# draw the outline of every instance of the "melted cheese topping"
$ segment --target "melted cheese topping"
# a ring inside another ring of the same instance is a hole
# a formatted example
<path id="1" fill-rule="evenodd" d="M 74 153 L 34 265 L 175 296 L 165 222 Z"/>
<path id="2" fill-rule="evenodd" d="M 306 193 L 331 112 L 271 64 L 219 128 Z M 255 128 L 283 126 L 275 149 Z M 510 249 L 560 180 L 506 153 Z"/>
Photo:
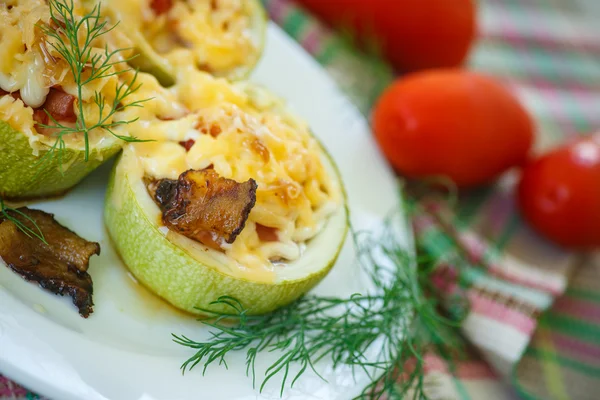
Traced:
<path id="1" fill-rule="evenodd" d="M 36 131 L 33 116 L 33 109 L 43 105 L 51 87 L 59 87 L 65 92 L 77 98 L 78 88 L 68 64 L 52 46 L 52 38 L 47 37 L 38 26 L 43 25 L 51 25 L 50 8 L 45 0 L 9 0 L 0 2 L 0 89 L 8 92 L 20 94 L 21 100 L 14 100 L 11 96 L 7 95 L 0 98 L 0 119 L 10 124 L 12 128 L 28 136 L 34 154 L 38 153 L 42 146 L 54 144 L 56 138 L 40 134 Z M 97 122 L 100 118 L 98 106 L 94 103 L 95 93 L 102 93 L 107 104 L 111 104 L 116 94 L 116 89 L 119 79 L 116 75 L 100 79 L 96 79 L 84 86 L 82 91 L 83 111 L 88 126 Z M 65 144 L 70 148 L 83 148 L 82 134 L 64 135 Z M 97 130 L 89 133 L 90 144 L 95 147 L 105 140 L 110 134 Z M 92 55 L 103 56 L 105 42 L 98 41 L 92 51 Z M 82 16 L 85 11 L 79 2 L 75 2 L 75 15 Z M 75 114 L 80 114 L 75 100 Z M 105 116 L 109 107 L 105 107 Z"/>
<path id="2" fill-rule="evenodd" d="M 252 178 L 258 183 L 257 200 L 244 229 L 233 244 L 222 246 L 226 255 L 243 266 L 258 272 L 272 271 L 274 262 L 298 260 L 305 244 L 322 230 L 330 215 L 337 211 L 343 201 L 339 184 L 324 167 L 324 152 L 305 124 L 289 116 L 280 102 L 264 91 L 250 86 L 232 86 L 224 80 L 212 78 L 204 74 L 197 73 L 174 90 L 189 109 L 198 108 L 181 119 L 170 121 L 157 121 L 153 124 L 137 123 L 129 127 L 135 136 L 156 140 L 151 143 L 133 144 L 146 177 L 175 179 L 187 169 L 202 169 L 212 166 L 220 176 L 242 182 Z M 262 241 L 257 234 L 257 224 L 276 229 L 277 241 Z M 189 139 L 196 141 L 188 152 L 178 143 Z"/>
<path id="3" fill-rule="evenodd" d="M 27 135 L 30 139 L 30 143 L 34 148 L 38 147 L 34 144 L 39 141 L 38 136 L 42 136 L 36 134 L 34 127 L 33 114 L 33 110 L 25 105 L 21 100 L 16 100 L 11 96 L 0 96 L 0 120 L 9 124 L 14 129 Z"/>
<path id="4" fill-rule="evenodd" d="M 40 39 L 41 33 L 36 25 L 49 23 L 50 19 L 49 9 L 46 3 L 40 0 L 14 0 L 0 3 L 0 88 L 8 92 L 21 91 L 21 97 L 26 104 L 32 107 L 38 107 L 43 104 L 50 88 L 50 79 L 46 75 L 43 50 Z"/>
<path id="5" fill-rule="evenodd" d="M 253 9 L 248 0 L 173 0 L 173 6 L 166 14 L 158 15 L 150 8 L 151 0 L 108 0 L 107 3 L 115 17 L 123 22 L 123 28 L 141 34 L 140 40 L 145 40 L 156 54 L 163 57 L 172 65 L 191 65 L 217 75 L 224 75 L 255 60 L 259 49 L 252 36 L 252 27 Z"/>

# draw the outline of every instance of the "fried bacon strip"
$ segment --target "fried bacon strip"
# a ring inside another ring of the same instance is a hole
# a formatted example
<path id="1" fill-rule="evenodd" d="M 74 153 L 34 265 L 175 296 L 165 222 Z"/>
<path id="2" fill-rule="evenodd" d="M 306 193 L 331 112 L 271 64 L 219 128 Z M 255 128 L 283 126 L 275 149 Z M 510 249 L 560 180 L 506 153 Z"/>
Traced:
<path id="1" fill-rule="evenodd" d="M 42 211 L 25 208 L 16 210 L 26 215 L 34 221 L 41 231 L 47 244 L 37 238 L 26 235 L 14 222 L 4 216 L 0 215 L 0 257 L 8 267 L 28 281 L 38 282 L 41 287 L 51 292 L 62 296 L 67 295 L 71 297 L 81 316 L 87 318 L 93 311 L 93 303 L 92 299 L 93 287 L 91 276 L 87 273 L 90 257 L 95 254 L 100 255 L 100 247 L 98 243 L 89 242 L 81 238 L 76 234 L 58 223 L 52 215 Z M 14 211 L 6 211 L 9 215 L 34 231 L 38 230 L 31 221 Z"/>
<path id="2" fill-rule="evenodd" d="M 148 188 L 152 196 L 163 212 L 163 222 L 165 226 L 189 238 L 214 248 L 220 248 L 220 242 L 233 243 L 244 227 L 251 210 L 255 206 L 257 185 L 253 178 L 241 184 L 233 180 L 220 177 L 213 169 L 206 169 L 198 171 L 189 170 L 180 175 L 179 180 L 170 180 L 166 179 L 150 183 Z"/>

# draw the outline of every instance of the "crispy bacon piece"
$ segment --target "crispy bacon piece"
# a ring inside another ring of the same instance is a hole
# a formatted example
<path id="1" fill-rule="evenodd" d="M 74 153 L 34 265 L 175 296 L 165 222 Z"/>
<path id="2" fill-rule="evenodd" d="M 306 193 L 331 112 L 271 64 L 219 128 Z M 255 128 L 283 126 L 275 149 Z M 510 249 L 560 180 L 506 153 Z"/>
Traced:
<path id="1" fill-rule="evenodd" d="M 195 143 L 195 140 L 191 139 L 188 140 L 179 142 L 180 145 L 185 148 L 188 153 Z"/>
<path id="2" fill-rule="evenodd" d="M 151 0 L 150 7 L 152 8 L 156 15 L 161 15 L 166 13 L 170 11 L 170 10 L 173 6 L 173 0 Z"/>
<path id="3" fill-rule="evenodd" d="M 213 169 L 205 169 L 199 171 L 189 170 L 180 175 L 179 180 L 160 180 L 149 185 L 149 191 L 163 211 L 163 223 L 169 228 L 187 237 L 198 241 L 210 247 L 220 247 L 219 242 L 233 243 L 244 227 L 251 210 L 255 206 L 257 185 L 253 178 L 241 184 L 233 180 L 220 177 Z"/>
<path id="4" fill-rule="evenodd" d="M 20 230 L 14 222 L 4 216 L 0 215 L 0 257 L 8 267 L 28 281 L 36 281 L 43 288 L 53 293 L 61 295 L 69 295 L 78 309 L 81 316 L 87 318 L 93 311 L 93 303 L 92 299 L 93 287 L 91 276 L 87 273 L 90 257 L 95 254 L 100 255 L 100 244 L 86 241 L 73 232 L 59 224 L 52 215 L 42 211 L 29 209 L 24 207 L 17 210 L 33 220 L 42 232 L 47 244 L 34 237 L 30 237 Z M 8 211 L 9 215 L 37 233 L 37 229 L 31 221 L 14 211 Z"/>

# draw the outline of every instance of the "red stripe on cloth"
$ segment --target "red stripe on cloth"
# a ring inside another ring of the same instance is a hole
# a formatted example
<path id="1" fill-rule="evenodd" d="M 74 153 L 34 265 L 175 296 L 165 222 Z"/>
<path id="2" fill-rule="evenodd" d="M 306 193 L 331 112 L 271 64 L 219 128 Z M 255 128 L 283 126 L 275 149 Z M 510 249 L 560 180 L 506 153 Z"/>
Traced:
<path id="1" fill-rule="evenodd" d="M 443 294 L 447 296 L 452 295 L 459 292 L 460 287 L 458 284 L 458 273 L 455 267 L 447 264 L 440 264 L 437 268 L 434 274 L 432 275 L 431 280 L 432 285 Z"/>
<path id="2" fill-rule="evenodd" d="M 538 281 L 534 279 L 529 279 L 525 277 L 506 271 L 502 267 L 498 265 L 492 264 L 489 270 L 491 275 L 504 280 L 523 286 L 533 289 L 535 289 L 546 292 L 554 296 L 562 295 L 563 289 L 549 285 L 544 282 Z"/>
<path id="3" fill-rule="evenodd" d="M 320 26 L 315 24 L 310 24 L 308 29 L 302 41 L 302 45 L 309 53 L 314 54 L 318 54 L 319 50 L 323 45 L 325 34 Z"/>
<path id="4" fill-rule="evenodd" d="M 523 41 L 520 32 L 519 26 L 509 19 L 505 19 L 503 22 L 503 28 L 504 42 L 511 46 L 513 51 L 515 52 L 515 57 L 519 57 L 524 64 L 528 64 L 539 65 L 539 61 L 531 54 L 531 49 L 527 46 L 527 42 Z M 551 79 L 540 75 L 528 77 L 527 81 L 537 87 L 544 86 L 551 87 L 555 87 L 555 83 L 557 79 Z M 557 119 L 556 124 L 560 127 L 563 132 L 570 132 L 575 130 L 574 124 L 570 121 L 558 121 Z M 556 92 L 552 90 L 548 90 L 546 93 L 546 102 L 553 104 L 562 104 L 556 96 Z"/>
<path id="5" fill-rule="evenodd" d="M 553 286 L 542 280 L 538 280 L 521 275 L 516 272 L 509 272 L 499 264 L 486 262 L 485 257 L 489 247 L 486 243 L 477 236 L 468 231 L 461 234 L 461 242 L 468 251 L 471 258 L 477 263 L 488 266 L 488 270 L 491 275 L 516 284 L 530 288 L 540 290 L 556 296 L 562 294 L 563 291 L 561 287 Z"/>
<path id="6" fill-rule="evenodd" d="M 471 307 L 471 312 L 473 312 L 510 326 L 526 335 L 531 335 L 537 325 L 537 321 L 531 317 L 494 300 L 480 295 L 475 289 L 470 289 L 467 293 Z"/>
<path id="7" fill-rule="evenodd" d="M 600 303 L 596 303 L 577 298 L 565 296 L 566 297 L 559 298 L 555 303 L 553 310 L 554 312 L 570 316 L 572 318 L 577 318 L 589 323 L 592 323 L 600 325 Z"/>
<path id="8" fill-rule="evenodd" d="M 498 376 L 494 372 L 485 362 L 478 360 L 469 360 L 467 361 L 453 361 L 455 365 L 454 376 L 460 379 L 467 380 L 496 379 Z M 449 370 L 447 361 L 433 354 L 429 354 L 424 357 L 425 363 L 425 369 L 426 373 L 437 372 L 452 375 L 452 374 Z"/>
<path id="9" fill-rule="evenodd" d="M 584 342 L 573 337 L 552 331 L 550 335 L 555 348 L 553 350 L 568 357 L 596 367 L 600 367 L 600 346 L 588 342 Z"/>
<path id="10" fill-rule="evenodd" d="M 554 78 L 542 75 L 537 72 L 528 72 L 526 77 L 520 76 L 511 78 L 511 82 L 506 82 L 512 86 L 517 86 L 526 85 L 536 89 L 555 92 L 560 91 L 565 91 L 574 96 L 597 96 L 597 93 L 600 88 L 600 84 L 596 85 L 591 85 L 586 82 L 577 81 L 566 74 L 562 74 L 558 77 Z M 520 73 L 524 73 L 523 69 Z"/>
<path id="11" fill-rule="evenodd" d="M 427 216 L 420 215 L 415 217 L 412 220 L 413 229 L 414 229 L 417 235 L 420 235 L 427 231 L 430 228 L 435 225 L 431 218 Z"/>
<path id="12" fill-rule="evenodd" d="M 287 1 L 275 0 L 269 1 L 269 9 L 268 9 L 270 17 L 276 22 L 279 23 L 283 22 L 291 10 L 291 3 Z"/>
<path id="13" fill-rule="evenodd" d="M 5 378 L 4 376 L 0 375 L 0 396 L 5 397 L 9 399 L 13 399 L 17 397 L 15 396 L 23 397 L 27 396 L 29 392 L 27 390 Z"/>
<path id="14" fill-rule="evenodd" d="M 525 36 L 521 31 L 512 30 L 514 31 L 490 32 L 486 32 L 481 39 L 485 40 L 492 41 L 502 44 L 507 41 L 519 41 L 528 47 L 534 49 L 538 48 L 545 50 L 550 50 L 557 53 L 564 52 L 574 52 L 583 53 L 587 56 L 594 57 L 600 55 L 600 43 L 591 41 L 583 36 L 576 41 L 568 39 L 567 40 L 549 36 L 546 32 L 534 32 L 534 35 Z M 594 84 L 592 81 L 590 84 Z"/>

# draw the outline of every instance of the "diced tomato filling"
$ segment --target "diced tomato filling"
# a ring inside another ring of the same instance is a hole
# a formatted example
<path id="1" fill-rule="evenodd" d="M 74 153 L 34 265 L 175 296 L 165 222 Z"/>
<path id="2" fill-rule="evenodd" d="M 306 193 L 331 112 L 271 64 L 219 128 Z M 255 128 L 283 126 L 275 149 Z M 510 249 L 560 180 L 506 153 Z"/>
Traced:
<path id="1" fill-rule="evenodd" d="M 66 93 L 60 89 L 51 88 L 44 104 L 41 108 L 46 110 L 56 121 L 72 122 L 76 122 L 77 118 L 74 109 L 75 96 Z"/>
<path id="2" fill-rule="evenodd" d="M 195 143 L 195 140 L 191 139 L 190 139 L 186 141 L 179 142 L 180 145 L 185 148 L 188 153 L 192 147 Z"/>
<path id="3" fill-rule="evenodd" d="M 166 13 L 170 11 L 170 10 L 173 6 L 173 0 L 151 0 L 151 2 L 150 6 L 156 14 L 157 15 L 161 15 Z"/>
<path id="4" fill-rule="evenodd" d="M 20 92 L 12 92 L 12 93 L 4 91 L 5 90 L 0 89 L 0 97 L 10 94 L 14 99 L 21 99 L 20 94 Z"/>
<path id="5" fill-rule="evenodd" d="M 45 102 L 41 107 L 33 109 L 33 119 L 39 124 L 47 125 L 51 122 L 46 110 L 56 121 L 67 122 L 76 122 L 77 118 L 74 109 L 75 96 L 66 93 L 60 89 L 55 88 L 51 88 Z M 8 95 L 9 94 L 16 99 L 21 99 L 19 91 L 10 93 L 0 89 L 0 96 Z"/>
<path id="6" fill-rule="evenodd" d="M 44 110 L 40 108 L 33 110 L 33 118 L 36 123 L 39 124 L 47 125 L 50 120 L 48 116 Z"/>

